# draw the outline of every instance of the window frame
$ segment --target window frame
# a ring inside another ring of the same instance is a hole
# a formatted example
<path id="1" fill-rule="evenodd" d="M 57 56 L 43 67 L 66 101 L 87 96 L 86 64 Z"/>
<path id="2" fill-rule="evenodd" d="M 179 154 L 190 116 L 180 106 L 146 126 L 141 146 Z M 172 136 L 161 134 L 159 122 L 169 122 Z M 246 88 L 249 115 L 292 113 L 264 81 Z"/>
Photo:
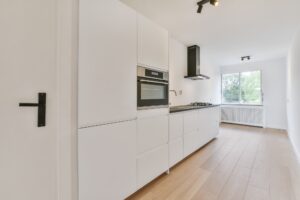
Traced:
<path id="1" fill-rule="evenodd" d="M 221 105 L 230 105 L 247 106 L 263 106 L 264 104 L 264 100 L 263 85 L 262 70 L 251 70 L 247 71 L 231 72 L 221 73 Z M 260 72 L 260 89 L 261 93 L 260 98 L 260 104 L 253 104 L 245 103 L 241 103 L 241 74 L 247 72 Z M 239 74 L 239 102 L 237 103 L 224 103 L 223 100 L 223 75 L 227 75 L 225 74 Z"/>

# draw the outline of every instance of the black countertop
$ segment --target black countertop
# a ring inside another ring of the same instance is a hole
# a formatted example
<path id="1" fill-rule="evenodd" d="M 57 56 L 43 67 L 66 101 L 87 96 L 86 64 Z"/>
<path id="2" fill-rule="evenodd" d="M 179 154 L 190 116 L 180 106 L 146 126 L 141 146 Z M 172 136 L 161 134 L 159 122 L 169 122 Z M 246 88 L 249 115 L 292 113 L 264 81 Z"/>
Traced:
<path id="1" fill-rule="evenodd" d="M 201 106 L 196 106 L 188 105 L 176 106 L 170 107 L 170 113 L 182 112 L 192 110 L 202 109 L 214 107 L 221 106 L 217 104 L 213 104 L 215 105 Z"/>

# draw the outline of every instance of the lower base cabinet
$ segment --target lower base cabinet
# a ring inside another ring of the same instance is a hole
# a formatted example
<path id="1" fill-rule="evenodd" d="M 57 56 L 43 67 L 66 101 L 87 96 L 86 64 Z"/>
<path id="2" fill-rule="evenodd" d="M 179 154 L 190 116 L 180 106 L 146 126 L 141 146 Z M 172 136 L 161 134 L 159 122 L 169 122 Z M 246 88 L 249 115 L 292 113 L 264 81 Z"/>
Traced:
<path id="1" fill-rule="evenodd" d="M 220 110 L 219 107 L 213 107 L 211 108 L 200 109 L 197 111 L 188 111 L 183 114 L 184 118 L 184 146 L 183 144 L 184 152 L 184 157 L 189 155 L 198 149 L 202 147 L 218 135 L 219 131 Z"/>
<path id="2" fill-rule="evenodd" d="M 189 155 L 195 151 L 199 148 L 200 148 L 201 135 L 200 136 L 199 131 L 194 131 L 190 133 L 184 135 L 184 146 L 183 144 L 184 150 L 184 157 L 188 156 Z"/>
<path id="3" fill-rule="evenodd" d="M 220 114 L 220 108 L 218 107 L 212 107 L 214 108 L 207 109 L 203 109 L 203 111 L 201 112 L 199 112 L 200 117 L 200 121 L 203 121 L 203 125 L 200 127 L 200 131 L 203 130 L 205 131 L 205 134 L 204 134 L 206 142 L 207 142 L 211 140 L 217 136 L 219 132 Z"/>
<path id="4" fill-rule="evenodd" d="M 125 122 L 101 126 L 82 129 L 79 129 L 78 134 L 78 154 L 79 164 L 78 168 L 79 174 L 79 200 L 119 200 L 124 199 L 136 191 L 136 121 L 131 121 L 129 122 Z"/>
<path id="5" fill-rule="evenodd" d="M 183 159 L 183 139 L 182 137 L 170 142 L 169 147 L 169 165 L 170 169 L 172 167 Z"/>
<path id="6" fill-rule="evenodd" d="M 168 124 L 168 115 L 145 117 L 137 120 L 81 129 L 78 132 L 78 142 L 79 200 L 120 200 L 126 198 L 168 170 L 186 157 L 191 154 L 217 136 L 219 129 L 219 107 L 181 113 L 170 115 L 170 121 Z"/>
<path id="7" fill-rule="evenodd" d="M 137 156 L 136 154 L 137 162 L 137 189 L 139 189 L 147 184 L 168 170 L 169 165 L 169 151 L 168 147 L 169 137 L 169 110 L 165 108 L 158 109 L 142 110 L 138 111 L 137 128 Z"/>
<path id="8" fill-rule="evenodd" d="M 139 189 L 160 175 L 168 170 L 168 145 L 166 144 L 142 155 L 137 159 L 137 181 L 138 189 Z"/>

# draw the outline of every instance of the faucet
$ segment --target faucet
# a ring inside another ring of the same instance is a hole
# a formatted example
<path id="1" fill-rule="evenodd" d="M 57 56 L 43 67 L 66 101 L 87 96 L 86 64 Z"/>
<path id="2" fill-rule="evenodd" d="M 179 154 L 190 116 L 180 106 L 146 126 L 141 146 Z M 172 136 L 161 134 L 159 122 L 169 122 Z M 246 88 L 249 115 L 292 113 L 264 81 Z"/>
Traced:
<path id="1" fill-rule="evenodd" d="M 175 90 L 169 90 L 169 92 L 174 92 L 175 96 L 177 96 L 177 91 Z"/>

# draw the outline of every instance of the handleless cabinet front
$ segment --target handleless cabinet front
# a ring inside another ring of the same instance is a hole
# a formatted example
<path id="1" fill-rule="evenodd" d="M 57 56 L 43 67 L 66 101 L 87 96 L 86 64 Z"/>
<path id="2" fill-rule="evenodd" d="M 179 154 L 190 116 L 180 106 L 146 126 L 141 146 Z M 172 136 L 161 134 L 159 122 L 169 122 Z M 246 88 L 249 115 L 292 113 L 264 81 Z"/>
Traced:
<path id="1" fill-rule="evenodd" d="M 171 114 L 169 117 L 169 128 L 170 136 L 170 140 L 173 140 L 183 136 L 183 118 L 183 114 L 181 113 L 177 113 L 179 114 Z"/>
<path id="2" fill-rule="evenodd" d="M 198 111 L 189 111 L 184 113 L 184 134 L 188 134 L 192 132 L 198 131 L 199 126 L 198 117 Z"/>
<path id="3" fill-rule="evenodd" d="M 168 71 L 169 66 L 168 62 L 169 58 L 169 40 L 168 31 L 153 22 L 142 15 L 138 15 L 138 63 L 143 66 L 160 69 L 164 71 Z"/>
<path id="4" fill-rule="evenodd" d="M 164 115 L 160 116 L 155 116 L 137 119 L 137 135 L 138 153 L 141 154 L 145 152 L 153 149 L 168 142 L 168 117 L 167 115 Z"/>
<path id="5" fill-rule="evenodd" d="M 78 159 L 79 167 L 78 165 L 79 183 L 79 200 L 105 200 L 124 199 L 135 192 L 137 186 L 136 181 L 136 131 L 136 121 L 132 121 L 128 122 L 125 122 L 101 126 L 82 129 L 79 130 L 78 141 Z"/>
<path id="6" fill-rule="evenodd" d="M 169 140 L 170 138 L 169 145 L 169 167 L 171 167 L 183 159 L 183 124 L 184 126 L 183 117 L 183 113 L 176 113 L 174 114 L 170 114 L 169 119 Z"/>
<path id="7" fill-rule="evenodd" d="M 136 107 L 137 103 L 136 96 L 136 86 L 137 46 L 137 19 L 136 12 L 120 1 L 112 0 L 99 1 L 89 0 L 81 0 L 80 5 L 79 32 L 79 56 L 78 79 L 78 114 L 79 128 L 83 127 L 129 120 L 136 118 Z"/>
<path id="8" fill-rule="evenodd" d="M 137 185 L 138 189 L 150 182 L 157 177 L 168 170 L 168 145 L 166 144 L 159 147 L 145 153 L 137 158 Z"/>

